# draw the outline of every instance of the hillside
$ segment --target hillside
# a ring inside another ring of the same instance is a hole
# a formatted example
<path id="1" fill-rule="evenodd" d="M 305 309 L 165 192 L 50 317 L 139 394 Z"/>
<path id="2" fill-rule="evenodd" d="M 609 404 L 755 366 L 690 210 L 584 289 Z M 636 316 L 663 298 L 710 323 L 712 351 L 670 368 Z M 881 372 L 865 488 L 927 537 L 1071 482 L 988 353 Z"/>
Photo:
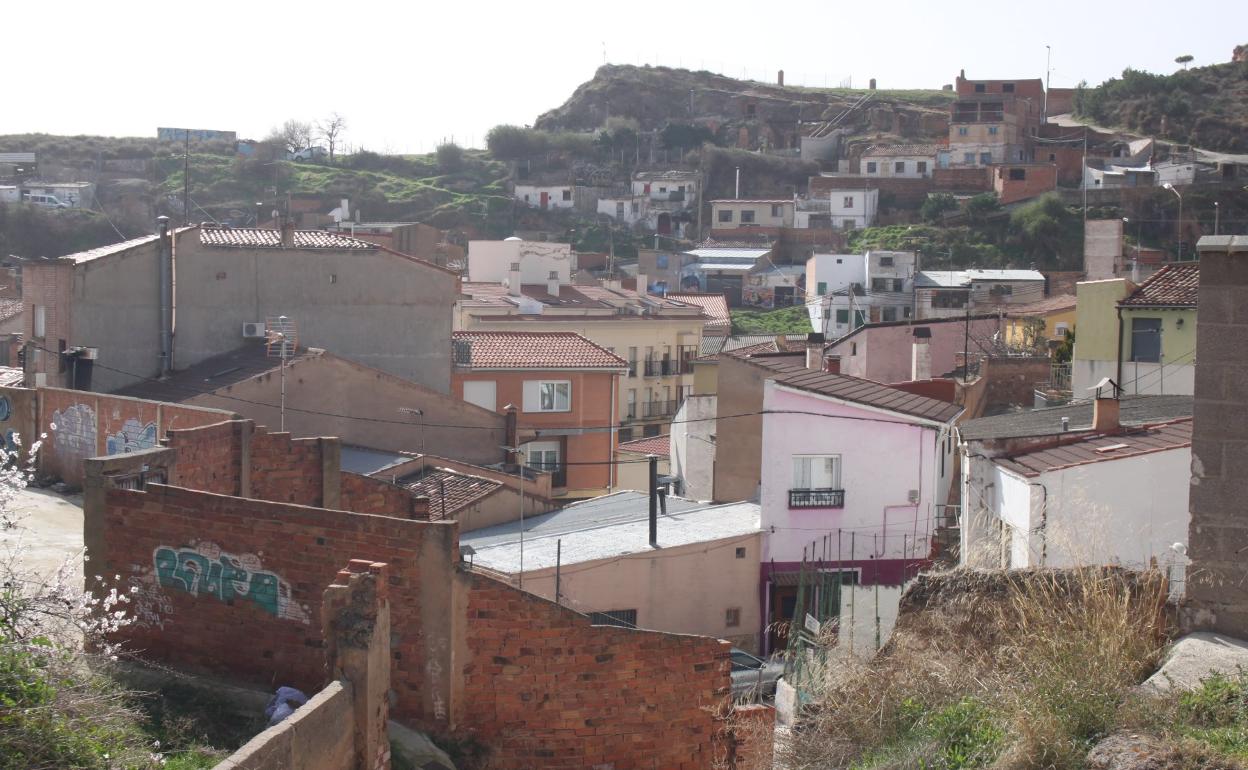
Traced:
<path id="1" fill-rule="evenodd" d="M 1248 61 L 1239 61 L 1179 71 L 1169 75 L 1159 75 L 1131 69 L 1125 70 L 1120 78 L 1113 78 L 1093 88 L 1082 88 L 1076 94 L 1076 113 L 1097 123 L 1145 135 L 1152 135 L 1214 151 L 1241 153 L 1248 152 Z"/>

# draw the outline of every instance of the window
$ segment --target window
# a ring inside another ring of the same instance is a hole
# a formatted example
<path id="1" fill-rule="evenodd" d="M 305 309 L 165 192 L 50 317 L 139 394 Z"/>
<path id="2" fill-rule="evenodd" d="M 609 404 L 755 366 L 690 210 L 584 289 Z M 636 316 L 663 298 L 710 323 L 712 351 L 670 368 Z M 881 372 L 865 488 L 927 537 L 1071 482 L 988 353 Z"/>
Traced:
<path id="1" fill-rule="evenodd" d="M 562 201 L 572 201 L 572 192 L 569 188 L 562 191 Z"/>
<path id="2" fill-rule="evenodd" d="M 635 215 L 639 213 L 640 206 L 638 201 L 631 201 L 631 213 Z"/>
<path id="3" fill-rule="evenodd" d="M 463 400 L 492 412 L 497 409 L 496 396 L 496 382 L 492 380 L 482 380 L 480 381 L 465 381 L 463 388 Z"/>
<path id="4" fill-rule="evenodd" d="M 855 202 L 855 196 L 843 196 L 843 208 L 850 209 L 854 208 Z"/>
<path id="5" fill-rule="evenodd" d="M 1025 181 L 1026 177 L 1026 169 L 1022 168 L 1011 168 L 1009 171 L 1009 179 L 1012 181 Z"/>
<path id="6" fill-rule="evenodd" d="M 917 161 L 916 164 L 916 172 L 921 174 L 925 174 L 927 170 L 927 161 Z"/>
<path id="7" fill-rule="evenodd" d="M 626 609 L 624 610 L 612 610 L 600 612 L 593 612 L 589 613 L 590 620 L 592 625 L 609 626 L 615 626 L 631 628 L 636 628 L 637 616 L 637 609 Z"/>
<path id="8" fill-rule="evenodd" d="M 1005 93 L 1013 93 L 1015 90 L 1015 83 L 1004 83 L 1002 86 L 1002 91 Z"/>
<path id="9" fill-rule="evenodd" d="M 1055 324 L 1054 335 L 1060 337 L 1066 337 L 1070 334 L 1068 322 L 1058 322 Z"/>
<path id="10" fill-rule="evenodd" d="M 969 136 L 969 127 L 963 126 L 958 127 L 958 136 Z"/>
<path id="11" fill-rule="evenodd" d="M 992 156 L 990 152 L 980 153 L 980 162 L 983 164 L 990 164 L 992 161 Z"/>
<path id="12" fill-rule="evenodd" d="M 782 211 L 782 205 L 778 204 L 772 204 L 771 209 L 771 214 L 772 218 L 779 218 L 783 216 Z"/>
<path id="13" fill-rule="evenodd" d="M 879 265 L 882 267 L 893 267 L 895 263 L 894 262 L 894 257 L 890 256 L 879 256 Z"/>
<path id="14" fill-rule="evenodd" d="M 843 229 L 847 230 L 851 230 L 855 228 L 856 224 L 854 219 L 850 218 L 842 219 L 841 225 Z"/>
<path id="15" fill-rule="evenodd" d="M 840 489 L 841 477 L 841 455 L 794 455 L 793 460 L 793 489 Z"/>
<path id="16" fill-rule="evenodd" d="M 558 442 L 545 441 L 541 442 L 532 442 L 524 446 L 527 458 L 526 465 L 531 468 L 554 473 L 560 469 L 560 446 Z"/>
<path id="17" fill-rule="evenodd" d="M 33 336 L 37 338 L 43 338 L 46 334 L 46 306 L 40 305 L 33 305 L 34 314 L 33 329 Z"/>
<path id="18" fill-rule="evenodd" d="M 885 322 L 893 322 L 898 320 L 897 307 L 884 307 L 882 310 L 881 320 Z"/>
<path id="19" fill-rule="evenodd" d="M 817 282 L 817 295 L 822 296 L 827 294 L 827 282 Z"/>
<path id="20" fill-rule="evenodd" d="M 900 293 L 904 291 L 904 279 L 897 278 L 892 280 L 892 291 L 896 293 Z"/>
<path id="21" fill-rule="evenodd" d="M 530 198 L 529 194 L 525 194 L 523 197 L 524 202 L 528 203 L 530 202 Z"/>
<path id="22" fill-rule="evenodd" d="M 623 201 L 618 201 L 616 204 L 616 218 L 623 218 L 625 210 L 625 206 Z"/>
<path id="23" fill-rule="evenodd" d="M 659 187 L 659 192 L 662 193 L 667 193 L 667 188 L 662 186 Z"/>
<path id="24" fill-rule="evenodd" d="M 633 428 L 620 428 L 618 431 L 618 442 L 621 443 L 627 442 L 633 440 Z"/>
<path id="25" fill-rule="evenodd" d="M 1054 153 L 1050 153 L 1049 156 L 1049 162 L 1056 162 L 1056 154 Z"/>
<path id="26" fill-rule="evenodd" d="M 718 221 L 722 223 L 729 223 L 733 222 L 733 211 L 729 209 L 722 209 L 718 212 L 717 217 Z"/>
<path id="27" fill-rule="evenodd" d="M 661 425 L 654 423 L 643 426 L 643 437 L 647 438 L 661 435 Z"/>
<path id="28" fill-rule="evenodd" d="M 988 135 L 998 135 L 999 130 L 999 126 L 988 126 Z"/>
<path id="29" fill-rule="evenodd" d="M 1161 342 L 1162 322 L 1161 318 L 1134 318 L 1132 322 L 1131 334 L 1132 350 L 1131 361 L 1159 363 L 1161 358 Z"/>
<path id="30" fill-rule="evenodd" d="M 741 608 L 727 608 L 725 616 L 725 627 L 736 627 L 740 626 Z"/>
<path id="31" fill-rule="evenodd" d="M 754 223 L 755 219 L 755 211 L 752 209 L 741 210 L 740 222 L 743 224 Z"/>
<path id="32" fill-rule="evenodd" d="M 735 557 L 739 559 L 744 559 L 747 555 L 747 547 L 737 547 L 735 550 Z"/>
<path id="33" fill-rule="evenodd" d="M 976 154 L 972 152 L 964 153 L 964 162 L 967 164 L 974 164 L 976 160 Z"/>
<path id="34" fill-rule="evenodd" d="M 851 351 L 850 356 L 857 356 L 857 343 L 852 341 L 851 346 Z"/>
<path id="35" fill-rule="evenodd" d="M 982 83 L 976 83 L 974 86 L 974 91 L 977 93 L 982 93 L 986 92 L 986 84 Z"/>
<path id="36" fill-rule="evenodd" d="M 836 323 L 839 325 L 846 325 L 849 321 L 849 309 L 836 309 Z"/>
<path id="37" fill-rule="evenodd" d="M 871 162 L 867 162 L 867 167 L 866 174 L 873 174 L 877 173 L 878 163 L 873 161 L 869 161 Z"/>
<path id="38" fill-rule="evenodd" d="M 873 278 L 871 282 L 871 291 L 877 293 L 888 292 L 891 284 L 890 279 L 884 278 Z"/>
<path id="39" fill-rule="evenodd" d="M 905 172 L 905 161 L 897 161 L 894 165 L 894 172 L 899 174 Z"/>
<path id="40" fill-rule="evenodd" d="M 565 412 L 571 410 L 571 381 L 524 381 L 523 386 L 524 412 Z"/>
<path id="41" fill-rule="evenodd" d="M 658 254 L 656 257 L 656 268 L 658 269 L 665 270 L 669 268 L 669 255 L 665 254 Z"/>

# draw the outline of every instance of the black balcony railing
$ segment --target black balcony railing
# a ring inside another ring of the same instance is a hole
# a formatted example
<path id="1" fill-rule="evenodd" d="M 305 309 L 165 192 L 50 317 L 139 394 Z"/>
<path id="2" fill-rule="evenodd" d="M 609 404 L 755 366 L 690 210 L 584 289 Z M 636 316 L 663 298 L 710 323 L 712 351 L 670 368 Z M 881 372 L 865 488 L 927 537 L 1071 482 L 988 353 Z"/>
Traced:
<path id="1" fill-rule="evenodd" d="M 643 410 L 642 415 L 646 418 L 664 417 L 674 415 L 677 409 L 677 402 L 673 400 L 656 400 L 642 403 Z"/>
<path id="2" fill-rule="evenodd" d="M 790 489 L 789 494 L 789 508 L 843 508 L 845 493 L 844 489 Z"/>
<path id="3" fill-rule="evenodd" d="M 638 369 L 638 362 L 634 360 L 628 362 L 628 377 L 636 377 Z"/>
<path id="4" fill-rule="evenodd" d="M 637 419 L 638 413 L 638 404 L 634 403 L 630 403 L 626 405 L 626 414 L 625 419 Z"/>
<path id="5" fill-rule="evenodd" d="M 670 359 L 652 359 L 646 360 L 644 369 L 645 375 L 649 377 L 660 376 L 671 376 L 681 374 L 681 365 L 679 360 Z"/>
<path id="6" fill-rule="evenodd" d="M 552 474 L 552 487 L 566 487 L 566 467 L 560 463 L 531 462 L 528 467 Z"/>

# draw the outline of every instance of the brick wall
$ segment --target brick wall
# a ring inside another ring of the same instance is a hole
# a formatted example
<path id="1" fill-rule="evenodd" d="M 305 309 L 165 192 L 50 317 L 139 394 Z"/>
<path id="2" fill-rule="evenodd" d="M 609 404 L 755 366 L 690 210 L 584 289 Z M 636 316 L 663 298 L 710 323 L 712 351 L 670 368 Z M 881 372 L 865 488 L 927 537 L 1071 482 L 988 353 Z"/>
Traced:
<path id="1" fill-rule="evenodd" d="M 446 699 L 445 686 L 431 680 L 424 669 L 429 659 L 425 628 L 449 628 L 449 610 L 440 618 L 437 609 L 449 607 L 451 564 L 457 559 L 456 526 L 453 522 L 423 522 L 217 495 L 151 484 L 146 491 L 111 489 L 104 493 L 103 511 L 87 510 L 88 526 L 103 534 L 90 566 L 140 590 L 134 596 L 136 615 L 148 619 L 124 630 L 127 646 L 153 658 L 246 680 L 266 688 L 289 684 L 312 692 L 324 683 L 320 594 L 342 565 L 359 556 L 389 563 L 388 591 L 394 618 L 392 670 L 396 717 L 433 729 L 446 725 L 434 717 L 435 694 Z"/>
<path id="2" fill-rule="evenodd" d="M 347 472 L 341 472 L 340 509 L 356 512 L 392 516 L 400 518 L 428 518 L 428 503 L 426 499 L 423 506 L 418 505 L 411 492 L 405 488 L 382 480 Z"/>
<path id="3" fill-rule="evenodd" d="M 502 767 L 583 768 L 602 765 L 616 768 L 709 768 L 720 747 L 715 709 L 722 703 L 729 681 L 728 643 L 714 639 L 590 625 L 587 617 L 483 576 L 473 575 L 468 601 L 467 643 L 472 659 L 464 668 L 465 720 L 479 740 L 493 748 L 492 764 Z"/>
<path id="4" fill-rule="evenodd" d="M 1006 406 L 1033 406 L 1035 397 L 1034 392 L 1036 383 L 1047 381 L 1050 375 L 1051 360 L 1046 357 L 984 357 L 981 361 L 980 375 L 986 381 L 985 406 L 989 409 Z"/>
<path id="5" fill-rule="evenodd" d="M 252 437 L 250 444 L 251 495 L 259 499 L 318 506 L 323 504 L 322 438 L 292 439 L 289 433 L 270 433 L 257 431 Z"/>
<path id="6" fill-rule="evenodd" d="M 243 452 L 245 439 L 250 436 L 251 425 L 249 421 L 233 420 L 199 428 L 169 431 L 165 445 L 175 450 L 177 460 L 169 479 L 170 484 L 187 488 L 227 495 L 243 496 Z"/>
<path id="7" fill-rule="evenodd" d="M 24 311 L 24 339 L 31 340 L 38 346 L 54 351 L 58 350 L 59 340 L 71 340 L 72 320 L 70 315 L 72 295 L 73 269 L 71 265 L 55 264 L 40 265 L 27 263 L 22 268 L 22 296 Z M 44 372 L 48 374 L 47 385 L 62 385 L 65 374 L 59 371 L 60 365 L 59 357 L 54 353 L 32 349 L 28 372 Z M 45 328 L 42 338 L 34 337 L 35 305 L 44 307 Z"/>

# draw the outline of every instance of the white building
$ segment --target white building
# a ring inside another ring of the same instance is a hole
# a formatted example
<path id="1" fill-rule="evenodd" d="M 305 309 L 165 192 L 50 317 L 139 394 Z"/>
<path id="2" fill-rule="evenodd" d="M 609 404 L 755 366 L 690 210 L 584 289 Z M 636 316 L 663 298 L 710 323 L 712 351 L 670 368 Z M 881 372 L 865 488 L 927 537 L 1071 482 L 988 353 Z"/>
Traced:
<path id="1" fill-rule="evenodd" d="M 543 185 L 515 184 L 512 197 L 531 208 L 548 209 L 574 209 L 574 190 L 572 185 Z"/>
<path id="2" fill-rule="evenodd" d="M 777 228 L 794 226 L 795 202 L 791 199 L 723 199 L 711 201 L 712 213 L 711 226 L 712 230 L 758 227 Z"/>
<path id="3" fill-rule="evenodd" d="M 829 254 L 813 256 L 807 263 L 806 285 L 812 330 L 823 333 L 829 341 L 839 338 L 868 322 L 903 320 L 912 317 L 915 286 L 916 254 L 909 252 L 871 250 L 864 255 Z"/>
<path id="4" fill-rule="evenodd" d="M 656 202 L 680 203 L 682 208 L 693 208 L 698 200 L 699 176 L 698 172 L 676 171 L 653 172 L 643 171 L 635 173 L 632 180 L 632 195 L 644 196 Z"/>
<path id="5" fill-rule="evenodd" d="M 861 175 L 891 178 L 929 178 L 936 164 L 939 147 L 935 145 L 873 145 L 863 152 L 860 159 Z"/>
<path id="6" fill-rule="evenodd" d="M 679 480 L 678 496 L 698 500 L 709 500 L 713 498 L 713 488 L 715 453 L 715 419 L 717 412 L 717 397 L 713 395 L 693 395 L 684 399 L 673 420 L 670 430 L 670 453 L 671 471 Z"/>
<path id="7" fill-rule="evenodd" d="M 1039 271 L 1029 270 L 968 269 L 964 270 L 927 270 L 918 272 L 914 278 L 916 318 L 940 318 L 966 314 L 968 302 L 972 313 L 981 313 L 1004 306 L 1028 304 L 1044 298 L 1045 277 Z"/>
<path id="8" fill-rule="evenodd" d="M 879 189 L 834 189 L 828 191 L 829 209 L 832 227 L 847 229 L 870 227 L 875 223 L 878 210 Z"/>
<path id="9" fill-rule="evenodd" d="M 468 281 L 480 283 L 500 283 L 509 279 L 512 265 L 518 263 L 520 267 L 520 279 L 523 284 L 545 284 L 550 280 L 551 272 L 556 273 L 559 283 L 565 285 L 572 283 L 571 277 L 576 268 L 576 256 L 570 244 L 530 241 L 513 237 L 500 241 L 469 241 L 468 256 Z"/>
<path id="10" fill-rule="evenodd" d="M 611 217 L 618 223 L 632 225 L 647 223 L 650 214 L 649 197 L 640 195 L 599 197 L 597 201 L 597 213 Z"/>
<path id="11" fill-rule="evenodd" d="M 1074 435 L 1055 447 L 1054 441 L 993 457 L 962 447 L 963 503 L 961 559 L 964 566 L 998 568 L 1065 567 L 1084 565 L 1119 565 L 1142 570 L 1152 565 L 1181 570 L 1186 562 L 1174 544 L 1187 543 L 1189 521 L 1188 498 L 1191 469 L 1191 418 L 1185 418 L 1122 430 L 1117 423 L 1118 400 L 1099 399 L 1091 433 Z"/>
<path id="12" fill-rule="evenodd" d="M 87 182 L 70 182 L 64 183 L 42 182 L 29 182 L 22 185 L 22 195 L 24 200 L 28 200 L 33 197 L 51 197 L 71 208 L 88 208 L 94 203 L 95 185 Z"/>

